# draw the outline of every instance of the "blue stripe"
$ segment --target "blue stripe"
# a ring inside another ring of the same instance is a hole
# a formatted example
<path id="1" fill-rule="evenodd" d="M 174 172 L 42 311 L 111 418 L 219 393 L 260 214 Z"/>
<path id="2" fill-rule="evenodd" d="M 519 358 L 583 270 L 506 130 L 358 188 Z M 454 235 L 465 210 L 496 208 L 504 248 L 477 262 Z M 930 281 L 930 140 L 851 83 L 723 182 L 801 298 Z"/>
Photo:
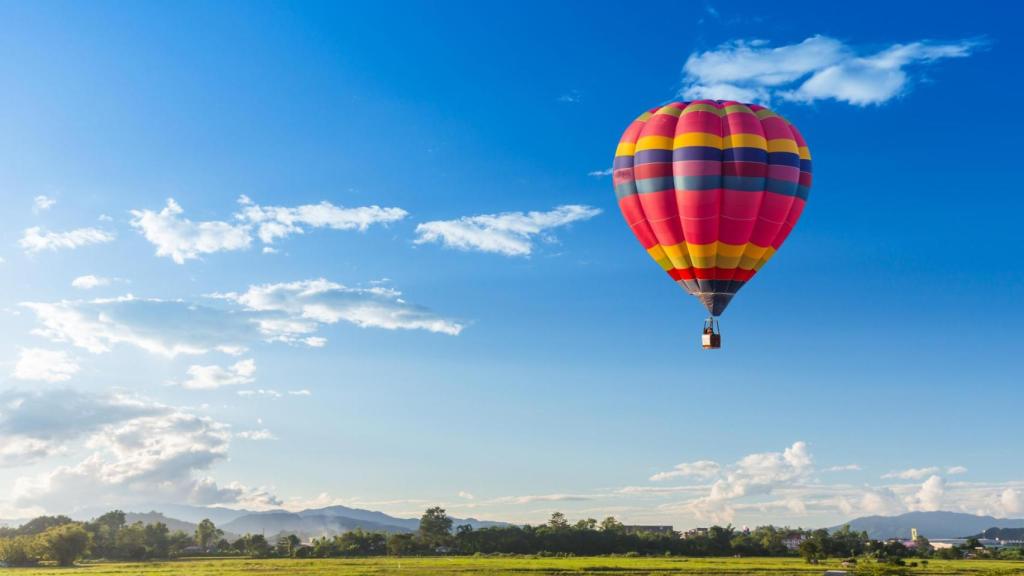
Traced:
<path id="1" fill-rule="evenodd" d="M 634 165 L 634 156 L 616 156 L 613 161 L 613 170 L 617 170 L 623 168 L 632 168 Z"/>
<path id="2" fill-rule="evenodd" d="M 806 201 L 809 196 L 810 189 L 809 187 L 801 185 L 797 187 L 796 193 L 796 197 L 800 198 Z"/>
<path id="3" fill-rule="evenodd" d="M 670 176 L 666 176 L 664 177 L 655 177 L 636 180 L 636 185 L 638 193 L 648 193 L 674 189 L 674 179 Z"/>
<path id="4" fill-rule="evenodd" d="M 812 160 L 801 160 L 799 165 L 802 172 L 812 173 Z"/>
<path id="5" fill-rule="evenodd" d="M 723 150 L 723 161 L 767 163 L 769 155 L 765 150 L 757 148 L 741 147 Z"/>
<path id="6" fill-rule="evenodd" d="M 798 183 L 796 182 L 773 179 L 766 179 L 764 191 L 790 196 L 795 196 L 797 193 L 797 189 Z"/>
<path id="7" fill-rule="evenodd" d="M 637 194 L 637 188 L 633 179 L 614 186 L 617 199 L 618 201 L 625 197 Z"/>
<path id="8" fill-rule="evenodd" d="M 669 150 L 650 149 L 652 150 L 644 150 L 640 151 L 635 154 L 636 164 L 659 163 L 663 163 L 672 162 L 673 158 L 673 152 Z"/>
<path id="9" fill-rule="evenodd" d="M 689 146 L 676 149 L 672 151 L 672 161 L 705 160 L 721 161 L 723 158 L 723 150 L 712 147 Z"/>
<path id="10" fill-rule="evenodd" d="M 770 165 L 780 165 L 796 167 L 800 166 L 800 160 L 799 155 L 786 152 L 774 152 L 768 154 L 768 158 L 767 163 Z"/>
<path id="11" fill-rule="evenodd" d="M 765 191 L 804 198 L 809 191 L 806 187 L 800 187 L 794 182 L 775 179 L 755 177 L 729 176 L 678 176 L 674 178 L 675 188 L 679 190 L 700 191 L 720 188 L 739 191 L 747 191 L 754 192 Z M 802 192 L 800 188 L 806 189 Z"/>

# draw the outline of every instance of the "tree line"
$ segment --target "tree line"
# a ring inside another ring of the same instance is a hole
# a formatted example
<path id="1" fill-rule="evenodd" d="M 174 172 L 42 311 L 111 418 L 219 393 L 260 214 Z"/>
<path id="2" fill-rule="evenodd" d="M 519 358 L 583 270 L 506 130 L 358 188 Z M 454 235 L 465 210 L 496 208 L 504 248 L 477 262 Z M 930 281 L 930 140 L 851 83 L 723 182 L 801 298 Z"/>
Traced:
<path id="1" fill-rule="evenodd" d="M 9 565 L 29 565 L 45 559 L 67 566 L 82 558 L 135 561 L 197 555 L 244 555 L 258 558 L 281 557 L 311 558 L 459 554 L 576 555 L 781 556 L 801 555 L 811 563 L 827 558 L 846 558 L 855 563 L 857 557 L 898 565 L 916 558 L 926 562 L 929 557 L 961 558 L 969 555 L 1021 559 L 1021 550 L 987 551 L 975 540 L 951 549 L 934 550 L 923 537 L 911 548 L 898 541 L 877 541 L 846 526 L 833 532 L 763 526 L 750 530 L 716 526 L 690 533 L 648 531 L 626 526 L 611 516 L 603 520 L 585 519 L 572 523 L 558 511 L 543 525 L 502 526 L 474 529 L 470 524 L 455 526 L 442 507 L 431 508 L 424 513 L 416 533 L 389 533 L 358 530 L 313 539 L 305 544 L 296 534 L 280 534 L 268 539 L 264 534 L 248 534 L 230 541 L 208 518 L 200 522 L 192 533 L 171 530 L 163 523 L 127 523 L 125 512 L 112 511 L 88 522 L 76 522 L 65 516 L 42 516 L 16 528 L 0 528 L 0 561 Z"/>

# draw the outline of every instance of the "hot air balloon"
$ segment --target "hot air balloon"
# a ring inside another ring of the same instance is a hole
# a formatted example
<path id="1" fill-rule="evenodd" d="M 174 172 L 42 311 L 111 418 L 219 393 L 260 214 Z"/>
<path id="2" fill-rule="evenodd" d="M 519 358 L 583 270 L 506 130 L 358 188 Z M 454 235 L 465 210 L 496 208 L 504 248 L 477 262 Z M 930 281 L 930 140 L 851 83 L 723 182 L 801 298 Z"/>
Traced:
<path id="1" fill-rule="evenodd" d="M 806 143 L 796 127 L 764 106 L 731 101 L 700 100 L 691 102 L 673 102 L 643 113 L 627 127 L 617 148 L 613 166 L 613 180 L 618 203 L 627 223 L 648 253 L 688 293 L 698 298 L 710 313 L 701 335 L 704 349 L 721 347 L 718 319 L 735 295 L 778 250 L 802 214 L 811 186 L 811 159 Z"/>

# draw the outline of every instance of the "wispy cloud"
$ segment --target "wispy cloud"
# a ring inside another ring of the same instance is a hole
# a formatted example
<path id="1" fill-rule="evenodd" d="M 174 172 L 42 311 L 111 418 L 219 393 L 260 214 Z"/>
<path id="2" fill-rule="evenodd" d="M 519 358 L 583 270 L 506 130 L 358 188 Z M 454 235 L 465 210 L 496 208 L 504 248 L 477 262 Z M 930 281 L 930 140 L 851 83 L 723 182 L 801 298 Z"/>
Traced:
<path id="1" fill-rule="evenodd" d="M 89 245 L 111 242 L 115 239 L 115 234 L 96 228 L 81 228 L 63 232 L 48 232 L 39 227 L 32 227 L 25 230 L 22 237 L 18 243 L 27 253 L 37 253 L 43 251 L 54 251 L 62 249 L 73 249 Z"/>
<path id="2" fill-rule="evenodd" d="M 278 438 L 266 429 L 259 429 L 257 430 L 251 430 L 241 431 L 235 434 L 235 436 L 241 439 L 255 441 L 259 441 L 274 440 Z"/>
<path id="3" fill-rule="evenodd" d="M 19 357 L 12 375 L 15 379 L 51 382 L 67 381 L 78 372 L 80 368 L 77 362 L 67 352 L 50 350 L 38 348 L 22 348 L 19 352 Z"/>
<path id="4" fill-rule="evenodd" d="M 690 477 L 707 479 L 718 475 L 721 470 L 721 466 L 717 462 L 706 460 L 702 460 L 690 463 L 682 463 L 677 465 L 670 471 L 656 473 L 650 477 L 650 481 L 661 481 L 675 478 L 686 477 Z"/>
<path id="5" fill-rule="evenodd" d="M 565 226 L 577 221 L 587 220 L 601 213 L 600 209 L 583 205 L 565 205 L 546 212 L 511 212 L 463 217 L 455 220 L 433 221 L 419 224 L 416 229 L 418 236 L 415 242 L 419 244 L 439 242 L 446 246 L 462 250 L 472 250 L 503 254 L 509 256 L 528 256 L 532 252 L 534 238 L 552 229 Z"/>
<path id="6" fill-rule="evenodd" d="M 845 465 L 837 465 L 829 467 L 824 469 L 824 472 L 837 472 L 854 471 L 858 471 L 863 470 L 861 466 L 857 464 L 847 464 Z"/>
<path id="7" fill-rule="evenodd" d="M 231 221 L 215 220 L 195 222 L 183 216 L 184 210 L 173 198 L 167 200 L 165 207 L 158 212 L 147 209 L 132 210 L 132 224 L 156 249 L 156 255 L 168 257 L 178 264 L 209 254 L 220 252 L 245 250 L 251 247 L 254 234 L 264 244 L 263 253 L 276 253 L 271 244 L 277 239 L 304 232 L 308 228 L 323 228 L 365 231 L 370 225 L 390 223 L 405 218 L 408 212 L 399 208 L 383 208 L 376 205 L 350 208 L 340 207 L 326 201 L 293 207 L 273 206 L 260 206 L 244 195 L 239 198 L 240 210 Z"/>
<path id="8" fill-rule="evenodd" d="M 194 222 L 182 216 L 184 209 L 173 199 L 168 199 L 164 208 L 158 212 L 146 209 L 132 210 L 132 226 L 139 230 L 148 241 L 157 247 L 156 254 L 170 258 L 178 264 L 184 264 L 186 260 L 198 258 L 202 255 L 225 251 L 243 250 L 249 247 L 252 241 L 248 226 L 221 221 L 208 221 Z"/>
<path id="9" fill-rule="evenodd" d="M 49 209 L 57 203 L 56 200 L 45 195 L 39 195 L 34 198 L 33 205 L 33 212 L 37 213 L 45 211 Z"/>
<path id="10" fill-rule="evenodd" d="M 75 288 L 87 290 L 103 286 L 107 286 L 111 284 L 112 280 L 109 278 L 89 274 L 76 277 L 71 281 L 71 286 Z"/>
<path id="11" fill-rule="evenodd" d="M 229 386 L 249 384 L 255 381 L 255 374 L 256 370 L 255 359 L 241 360 L 229 366 L 211 365 L 191 365 L 187 371 L 188 379 L 181 383 L 182 387 L 195 390 L 211 390 Z"/>
<path id="12" fill-rule="evenodd" d="M 830 99 L 860 106 L 884 103 L 905 93 L 919 75 L 919 69 L 945 59 L 967 57 L 984 45 L 983 41 L 967 40 L 945 43 L 926 41 L 896 44 L 874 51 L 851 45 L 827 36 L 816 35 L 794 45 L 773 46 L 762 40 L 736 40 L 709 51 L 691 54 L 685 63 L 681 96 L 692 99 L 726 99 L 753 102 L 768 103 L 775 99 L 806 103 Z"/>
<path id="13" fill-rule="evenodd" d="M 911 468 L 903 470 L 888 472 L 881 477 L 884 479 L 919 480 L 937 473 L 941 470 L 936 466 L 930 466 L 932 467 L 915 468 Z"/>
<path id="14" fill-rule="evenodd" d="M 340 207 L 326 201 L 293 207 L 273 206 L 260 206 L 244 195 L 239 200 L 241 211 L 237 217 L 241 221 L 253 224 L 261 241 L 266 244 L 272 244 L 275 239 L 303 233 L 306 228 L 328 228 L 338 230 L 353 230 L 366 231 L 371 225 L 392 223 L 403 219 L 408 215 L 408 211 L 395 207 L 381 207 L 376 205 L 350 208 Z"/>
<path id="15" fill-rule="evenodd" d="M 377 286 L 366 288 L 350 287 L 322 279 L 250 286 L 246 292 L 217 294 L 211 296 L 241 304 L 246 310 L 266 314 L 255 320 L 264 336 L 271 340 L 290 342 L 303 342 L 312 346 L 323 346 L 323 339 L 309 340 L 310 336 L 320 325 L 347 322 L 357 326 L 389 329 L 420 330 L 457 336 L 465 326 L 461 323 L 438 315 L 424 308 L 408 304 L 396 289 Z"/>
<path id="16" fill-rule="evenodd" d="M 606 177 L 612 175 L 614 170 L 609 167 L 609 168 L 601 170 L 592 171 L 588 173 L 588 176 L 595 177 Z"/>

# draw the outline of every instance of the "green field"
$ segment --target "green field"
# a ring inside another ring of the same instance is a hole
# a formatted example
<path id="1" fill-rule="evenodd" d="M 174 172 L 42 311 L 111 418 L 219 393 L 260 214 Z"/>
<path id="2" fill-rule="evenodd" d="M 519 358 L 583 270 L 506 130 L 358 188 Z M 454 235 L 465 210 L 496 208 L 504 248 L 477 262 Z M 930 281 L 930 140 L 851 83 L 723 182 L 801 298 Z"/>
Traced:
<path id="1" fill-rule="evenodd" d="M 29 576 L 114 575 L 120 576 L 147 575 L 230 576 L 248 574 L 311 576 L 348 576 L 389 574 L 430 575 L 455 575 L 484 574 L 489 576 L 572 575 L 669 575 L 765 575 L 822 574 L 828 568 L 839 568 L 838 560 L 812 566 L 798 559 L 782 558 L 634 558 L 612 557 L 562 558 L 507 558 L 443 557 L 433 558 L 317 559 L 313 560 L 274 559 L 264 560 L 238 559 L 211 559 L 147 563 L 87 563 L 74 568 L 41 567 L 0 569 L 0 573 Z M 1024 562 L 972 560 L 956 561 L 932 560 L 927 567 L 910 568 L 910 573 L 924 575 L 1024 575 Z"/>

